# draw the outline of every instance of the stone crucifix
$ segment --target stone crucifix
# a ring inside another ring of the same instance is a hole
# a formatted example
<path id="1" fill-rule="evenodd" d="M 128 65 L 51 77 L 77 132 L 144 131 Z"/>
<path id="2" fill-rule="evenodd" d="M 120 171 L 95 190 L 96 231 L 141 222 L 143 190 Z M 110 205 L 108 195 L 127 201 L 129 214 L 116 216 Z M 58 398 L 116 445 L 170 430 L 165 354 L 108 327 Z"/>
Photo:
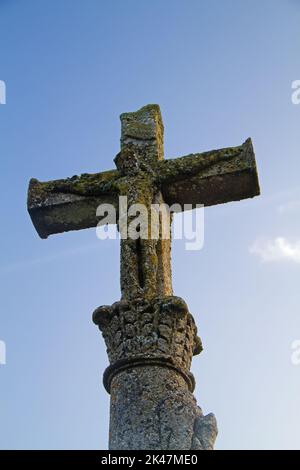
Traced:
<path id="1" fill-rule="evenodd" d="M 110 306 L 99 307 L 93 314 L 93 319 L 102 332 L 106 343 L 110 364 L 104 374 L 104 386 L 111 396 L 109 449 L 141 449 L 145 450 L 208 449 L 213 447 L 217 431 L 214 415 L 204 416 L 192 394 L 195 385 L 193 376 L 190 372 L 192 356 L 201 352 L 202 348 L 194 320 L 183 300 L 173 295 L 171 275 L 171 237 L 162 236 L 165 230 L 163 217 L 160 212 L 156 219 L 158 237 L 121 238 L 121 300 Z M 207 206 L 254 197 L 260 193 L 254 153 L 250 138 L 240 146 L 189 155 L 173 159 L 164 159 L 163 138 L 164 130 L 159 105 L 148 105 L 135 112 L 122 114 L 121 152 L 115 158 L 116 170 L 84 175 L 42 183 L 35 179 L 30 180 L 28 196 L 28 210 L 34 225 L 41 238 L 46 238 L 50 235 L 67 231 L 95 227 L 99 222 L 96 212 L 99 204 L 112 204 L 118 212 L 120 196 L 126 196 L 128 207 L 141 203 L 151 215 L 151 207 L 163 204 L 181 206 L 202 204 Z M 153 223 L 149 217 L 148 235 L 152 233 Z M 122 224 L 121 215 L 118 219 L 118 226 Z M 127 225 L 132 220 L 128 216 Z"/>

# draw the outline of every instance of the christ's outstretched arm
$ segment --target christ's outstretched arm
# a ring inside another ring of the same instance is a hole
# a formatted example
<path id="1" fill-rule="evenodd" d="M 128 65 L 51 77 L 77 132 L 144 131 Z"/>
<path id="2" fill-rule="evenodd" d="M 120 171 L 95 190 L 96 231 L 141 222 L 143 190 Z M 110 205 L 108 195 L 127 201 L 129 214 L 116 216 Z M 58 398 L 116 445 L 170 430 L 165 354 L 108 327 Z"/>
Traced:
<path id="1" fill-rule="evenodd" d="M 199 153 L 189 155 L 173 159 L 164 160 L 158 163 L 158 179 L 162 184 L 166 182 L 173 181 L 177 179 L 182 179 L 182 177 L 192 176 L 198 174 L 202 171 L 216 164 L 230 160 L 236 157 L 244 158 L 249 151 L 253 152 L 251 139 L 249 137 L 241 146 L 231 147 Z"/>

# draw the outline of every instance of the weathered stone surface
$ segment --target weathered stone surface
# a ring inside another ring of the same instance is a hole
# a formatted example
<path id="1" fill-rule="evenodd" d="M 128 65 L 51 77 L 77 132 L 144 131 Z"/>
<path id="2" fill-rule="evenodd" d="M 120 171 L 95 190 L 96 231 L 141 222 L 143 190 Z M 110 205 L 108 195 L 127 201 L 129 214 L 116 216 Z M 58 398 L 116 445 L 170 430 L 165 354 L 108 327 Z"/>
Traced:
<path id="1" fill-rule="evenodd" d="M 86 174 L 66 179 L 42 183 L 36 180 L 31 180 L 28 196 L 28 210 L 40 236 L 45 239 L 49 234 L 70 230 L 90 227 L 97 224 L 96 209 L 100 203 L 111 203 L 118 209 L 118 196 L 126 196 L 128 207 L 141 203 L 148 211 L 148 236 L 141 236 L 136 240 L 129 237 L 121 237 L 121 285 L 122 299 L 149 298 L 172 295 L 171 256 L 171 235 L 168 221 L 159 210 L 156 218 L 149 217 L 155 213 L 151 208 L 163 203 L 174 204 L 215 204 L 257 195 L 259 190 L 254 153 L 250 139 L 240 146 L 191 155 L 171 160 L 164 160 L 163 145 L 164 130 L 159 105 L 148 105 L 135 112 L 122 114 L 121 152 L 115 158 L 117 170 L 90 175 Z M 126 218 L 125 226 L 129 227 L 135 216 Z M 124 226 L 121 216 L 118 221 L 121 232 Z M 155 232 L 160 235 L 156 238 L 150 235 Z"/>
<path id="2" fill-rule="evenodd" d="M 217 433 L 216 424 L 212 415 L 204 417 L 192 394 L 194 387 L 194 379 L 190 371 L 192 356 L 202 351 L 201 341 L 197 334 L 197 328 L 185 302 L 179 297 L 172 296 L 148 301 L 142 299 L 131 302 L 121 301 L 109 306 L 100 307 L 93 313 L 93 321 L 99 326 L 105 340 L 110 364 L 104 374 L 104 384 L 111 397 L 110 438 L 109 449 L 161 449 L 166 450 L 211 448 Z"/>
<path id="3" fill-rule="evenodd" d="M 193 317 L 188 310 L 186 303 L 179 297 L 171 296 L 149 300 L 141 299 L 129 302 L 125 301 L 117 302 L 110 307 L 104 306 L 97 309 L 93 315 L 93 320 L 102 332 L 106 343 L 108 356 L 111 364 L 104 375 L 104 382 L 106 389 L 110 392 L 110 386 L 114 376 L 118 373 L 119 369 L 130 368 L 146 364 L 161 363 L 163 367 L 167 367 L 175 370 L 184 377 L 189 387 L 193 391 L 195 381 L 189 371 L 193 355 L 201 353 L 202 348 L 201 341 L 197 334 L 197 329 Z"/>
<path id="4" fill-rule="evenodd" d="M 212 449 L 217 432 L 216 423 L 214 426 L 212 415 L 204 418 L 201 410 L 198 406 L 183 377 L 173 369 L 152 365 L 124 370 L 116 375 L 113 380 L 111 386 L 110 427 L 109 449 L 114 450 L 207 450 Z M 204 426 L 203 431 L 201 425 L 202 421 Z"/>
<path id="5" fill-rule="evenodd" d="M 27 207 L 33 223 L 40 237 L 46 239 L 49 235 L 73 230 L 77 230 L 94 227 L 99 223 L 99 218 L 96 217 L 96 210 L 99 205 L 104 203 L 111 204 L 117 209 L 118 205 L 117 193 L 110 190 L 106 187 L 108 174 L 113 179 L 118 172 L 105 172 L 97 175 L 77 176 L 64 180 L 59 180 L 48 182 L 40 182 L 35 179 L 31 179 L 29 186 L 28 193 Z"/>
<path id="6" fill-rule="evenodd" d="M 173 204 L 190 204 L 194 207 L 198 204 L 202 204 L 208 206 L 255 197 L 260 194 L 259 184 L 254 151 L 251 139 L 247 139 L 241 146 L 221 149 L 163 161 L 159 163 L 158 171 L 162 189 L 162 192 L 165 202 L 171 206 Z"/>
<path id="7" fill-rule="evenodd" d="M 213 450 L 214 445 L 217 435 L 218 431 L 216 419 L 214 415 L 211 413 L 205 416 L 201 415 L 196 418 L 194 422 L 194 430 L 193 434 L 191 450 Z"/>
<path id="8" fill-rule="evenodd" d="M 28 193 L 28 211 L 39 234 L 43 238 L 55 233 L 97 226 L 96 209 L 99 204 L 107 202 L 117 205 L 117 195 L 126 195 L 136 202 L 153 202 L 156 194 L 161 194 L 160 199 L 169 204 L 203 204 L 207 206 L 256 196 L 260 193 L 254 152 L 250 138 L 240 146 L 189 155 L 175 159 L 164 160 L 163 143 L 163 123 L 158 105 L 148 105 L 133 113 L 125 113 L 121 115 L 122 128 L 121 151 L 114 160 L 118 169 L 95 174 L 85 174 L 66 179 L 40 183 L 36 178 L 31 180 Z M 170 291 L 165 295 L 171 295 Z"/>

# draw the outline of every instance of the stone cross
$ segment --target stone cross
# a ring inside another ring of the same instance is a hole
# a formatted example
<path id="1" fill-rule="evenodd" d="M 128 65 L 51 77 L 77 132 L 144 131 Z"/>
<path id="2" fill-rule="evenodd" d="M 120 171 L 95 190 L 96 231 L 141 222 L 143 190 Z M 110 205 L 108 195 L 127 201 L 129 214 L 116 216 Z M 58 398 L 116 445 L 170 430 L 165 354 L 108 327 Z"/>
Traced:
<path id="1" fill-rule="evenodd" d="M 165 220 L 159 212 L 156 218 L 158 237 L 121 238 L 121 300 L 110 306 L 99 307 L 94 313 L 93 319 L 102 332 L 106 343 L 110 364 L 104 374 L 104 386 L 111 395 L 110 434 L 109 449 L 161 449 L 212 449 L 217 432 L 215 419 L 212 413 L 204 417 L 193 396 L 194 379 L 190 371 L 192 356 L 201 352 L 202 348 L 194 320 L 183 300 L 173 295 L 171 275 L 171 237 L 163 237 Z M 152 205 L 164 204 L 196 207 L 197 203 L 207 206 L 254 197 L 260 193 L 254 153 L 250 138 L 239 146 L 193 154 L 173 159 L 164 159 L 163 135 L 164 131 L 159 105 L 148 105 L 135 112 L 122 114 L 121 152 L 115 158 L 116 169 L 94 174 L 84 174 L 65 179 L 43 182 L 34 179 L 30 181 L 28 196 L 28 210 L 34 225 L 41 238 L 46 238 L 50 235 L 67 231 L 95 227 L 99 222 L 95 211 L 100 204 L 111 203 L 119 212 L 119 198 L 126 195 L 129 208 L 133 204 L 143 204 L 151 215 Z M 152 233 L 153 223 L 149 219 L 148 234 Z M 127 225 L 133 218 L 128 217 Z M 120 215 L 118 225 L 122 223 Z"/>

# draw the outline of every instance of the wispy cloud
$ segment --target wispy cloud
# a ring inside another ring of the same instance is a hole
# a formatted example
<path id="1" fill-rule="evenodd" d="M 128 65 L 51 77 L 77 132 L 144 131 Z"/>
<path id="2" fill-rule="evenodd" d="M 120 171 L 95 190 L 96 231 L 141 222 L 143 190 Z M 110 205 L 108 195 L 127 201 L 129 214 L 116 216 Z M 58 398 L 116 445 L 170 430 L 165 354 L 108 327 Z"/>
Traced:
<path id="1" fill-rule="evenodd" d="M 26 269 L 45 263 L 52 262 L 58 259 L 65 257 L 73 256 L 83 254 L 89 251 L 94 250 L 99 246 L 96 242 L 92 244 L 89 244 L 68 249 L 59 253 L 55 253 L 50 255 L 38 258 L 23 260 L 18 262 L 12 263 L 8 265 L 0 266 L 0 274 L 6 274 L 24 269 Z"/>
<path id="2" fill-rule="evenodd" d="M 283 237 L 278 237 L 274 239 L 259 239 L 255 241 L 249 249 L 250 253 L 254 254 L 259 256 L 263 262 L 282 261 L 286 260 L 295 262 L 300 264 L 300 240 L 292 242 Z"/>

